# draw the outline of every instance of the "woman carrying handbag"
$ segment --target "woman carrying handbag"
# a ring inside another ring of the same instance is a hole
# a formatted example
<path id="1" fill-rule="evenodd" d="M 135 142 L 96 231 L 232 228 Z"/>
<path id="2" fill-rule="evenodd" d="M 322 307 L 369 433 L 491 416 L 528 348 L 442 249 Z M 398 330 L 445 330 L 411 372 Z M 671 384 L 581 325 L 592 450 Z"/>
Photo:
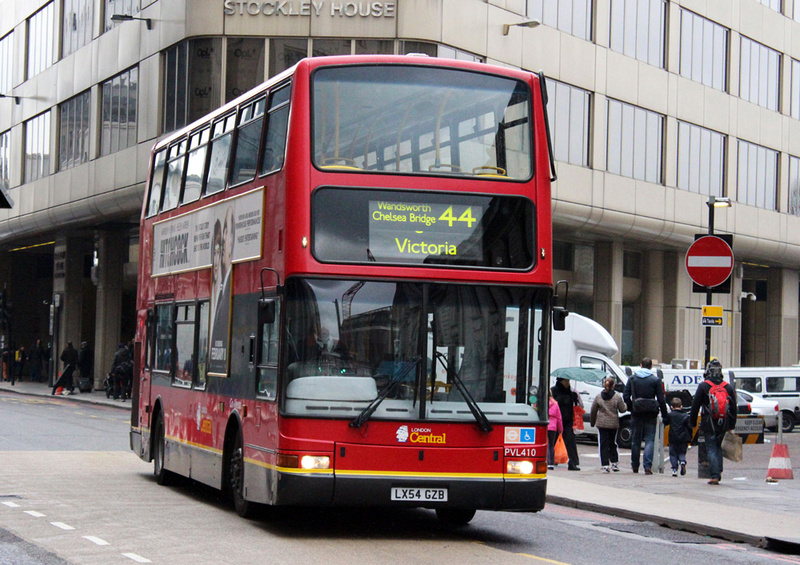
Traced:
<path id="1" fill-rule="evenodd" d="M 558 404 L 561 414 L 563 430 L 562 435 L 568 454 L 568 470 L 575 471 L 580 471 L 579 463 L 579 459 L 575 437 L 573 429 L 574 417 L 574 406 L 578 405 L 582 405 L 580 398 L 571 388 L 569 379 L 558 378 L 556 384 L 551 390 L 552 395 Z"/>
<path id="2" fill-rule="evenodd" d="M 549 412 L 548 433 L 548 448 L 547 457 L 548 469 L 553 470 L 556 463 L 555 458 L 555 446 L 563 429 L 563 424 L 561 416 L 561 412 L 558 404 L 550 394 L 549 399 Z"/>

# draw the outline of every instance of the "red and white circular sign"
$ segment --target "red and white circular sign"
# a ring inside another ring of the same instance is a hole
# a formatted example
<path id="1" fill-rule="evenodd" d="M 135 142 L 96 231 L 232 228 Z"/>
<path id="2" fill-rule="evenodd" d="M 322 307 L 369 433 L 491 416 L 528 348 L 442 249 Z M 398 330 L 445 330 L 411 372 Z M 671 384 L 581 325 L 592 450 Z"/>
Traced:
<path id="1" fill-rule="evenodd" d="M 690 247 L 687 252 L 685 262 L 687 272 L 692 280 L 698 285 L 706 287 L 715 287 L 725 282 L 732 273 L 734 262 L 733 251 L 725 240 L 719 237 L 709 235 L 697 239 Z"/>

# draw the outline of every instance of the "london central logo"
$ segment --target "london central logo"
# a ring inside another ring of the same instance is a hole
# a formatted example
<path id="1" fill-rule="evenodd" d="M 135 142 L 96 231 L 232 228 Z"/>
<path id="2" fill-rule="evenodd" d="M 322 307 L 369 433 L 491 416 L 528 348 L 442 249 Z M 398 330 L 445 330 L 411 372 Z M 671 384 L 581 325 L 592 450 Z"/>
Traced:
<path id="1" fill-rule="evenodd" d="M 406 425 L 402 425 L 396 430 L 396 435 L 398 443 L 431 444 L 446 444 L 446 432 L 440 435 L 434 434 L 432 428 L 420 427 L 412 427 L 410 428 Z"/>

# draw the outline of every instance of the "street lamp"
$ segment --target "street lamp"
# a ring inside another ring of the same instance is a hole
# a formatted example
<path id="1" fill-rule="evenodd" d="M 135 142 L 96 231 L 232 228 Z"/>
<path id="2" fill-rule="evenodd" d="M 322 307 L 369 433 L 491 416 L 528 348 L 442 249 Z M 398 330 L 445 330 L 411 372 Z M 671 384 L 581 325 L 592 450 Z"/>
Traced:
<path id="1" fill-rule="evenodd" d="M 115 23 L 119 23 L 127 21 L 131 21 L 135 20 L 144 21 L 148 30 L 152 30 L 152 19 L 148 18 L 135 17 L 130 15 L 124 14 L 113 14 L 110 18 L 111 21 Z"/>
<path id="2" fill-rule="evenodd" d="M 20 98 L 21 97 L 12 95 L 0 94 L 0 98 L 9 98 L 13 99 L 16 105 L 20 105 Z"/>
<path id="3" fill-rule="evenodd" d="M 707 201 L 707 205 L 709 209 L 708 224 L 708 235 L 714 235 L 714 226 L 715 212 L 716 208 L 727 207 L 731 207 L 732 203 L 730 197 L 718 197 L 711 195 Z M 711 337 L 711 326 L 707 326 L 705 332 L 705 346 L 704 367 L 706 367 L 710 361 Z M 713 301 L 711 288 L 707 286 L 706 295 L 706 305 L 711 306 Z"/>
<path id="4" fill-rule="evenodd" d="M 538 20 L 528 20 L 512 24 L 503 24 L 503 36 L 508 36 L 510 28 L 515 26 L 522 27 L 533 28 L 537 27 L 542 23 Z"/>

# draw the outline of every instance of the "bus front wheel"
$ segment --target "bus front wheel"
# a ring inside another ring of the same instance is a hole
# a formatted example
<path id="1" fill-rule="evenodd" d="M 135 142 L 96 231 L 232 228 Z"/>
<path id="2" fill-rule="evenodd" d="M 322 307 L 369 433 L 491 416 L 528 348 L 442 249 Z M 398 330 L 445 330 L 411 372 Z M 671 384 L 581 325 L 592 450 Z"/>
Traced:
<path id="1" fill-rule="evenodd" d="M 237 434 L 234 446 L 230 456 L 228 472 L 229 480 L 229 486 L 235 510 L 239 516 L 246 518 L 252 517 L 255 513 L 256 504 L 245 499 L 243 441 L 241 432 L 240 430 Z"/>
<path id="2" fill-rule="evenodd" d="M 466 526 L 473 518 L 477 510 L 471 509 L 441 508 L 436 510 L 437 517 L 444 525 L 457 527 L 460 526 Z"/>

